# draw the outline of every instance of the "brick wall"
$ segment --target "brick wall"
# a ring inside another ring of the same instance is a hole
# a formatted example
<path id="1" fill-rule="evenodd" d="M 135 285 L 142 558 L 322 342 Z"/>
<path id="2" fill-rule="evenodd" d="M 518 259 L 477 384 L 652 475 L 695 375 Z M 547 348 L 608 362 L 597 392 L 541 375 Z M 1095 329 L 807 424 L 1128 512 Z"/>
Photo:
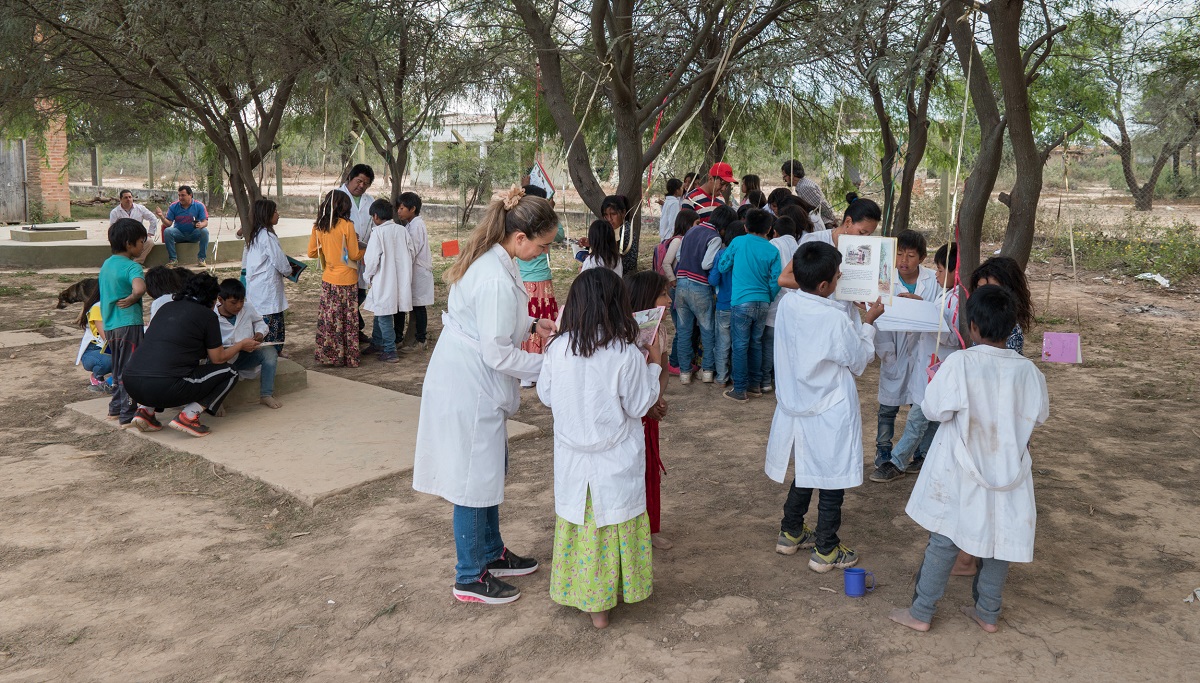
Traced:
<path id="1" fill-rule="evenodd" d="M 67 139 L 64 119 L 58 118 L 51 123 L 46 132 L 44 146 L 37 140 L 28 140 L 26 148 L 28 201 L 31 214 L 40 204 L 43 221 L 58 215 L 68 220 L 70 216 L 70 198 L 67 174 Z"/>

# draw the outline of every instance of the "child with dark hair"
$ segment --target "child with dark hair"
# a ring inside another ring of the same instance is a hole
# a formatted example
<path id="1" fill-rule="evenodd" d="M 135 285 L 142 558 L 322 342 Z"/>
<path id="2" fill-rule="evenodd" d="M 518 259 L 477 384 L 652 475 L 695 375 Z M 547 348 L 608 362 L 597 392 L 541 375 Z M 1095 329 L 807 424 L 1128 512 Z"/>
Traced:
<path id="1" fill-rule="evenodd" d="M 741 181 L 740 190 L 743 197 L 741 205 L 753 204 L 750 198 L 751 193 L 761 193 L 761 179 L 758 175 L 752 174 L 747 174 L 742 177 Z M 753 208 L 761 208 L 754 204 Z"/>
<path id="2" fill-rule="evenodd" d="M 538 397 L 553 411 L 555 436 L 554 460 L 556 520 L 550 593 L 555 602 L 590 614 L 593 625 L 600 629 L 608 626 L 608 613 L 621 597 L 627 604 L 647 599 L 652 591 L 652 538 L 646 507 L 644 432 L 638 423 L 660 399 L 662 351 L 658 344 L 640 351 L 635 344 L 638 334 L 627 289 L 617 275 L 604 267 L 582 271 L 571 287 L 558 334 L 547 344 L 537 387 Z"/>
<path id="3" fill-rule="evenodd" d="M 557 320 L 559 308 L 554 291 L 549 251 L 536 256 L 531 260 L 516 259 L 524 289 L 529 297 L 528 314 L 535 319 Z M 527 353 L 541 354 L 546 340 L 540 335 L 534 334 L 522 343 L 521 348 Z M 546 198 L 546 192 L 542 187 L 528 185 L 523 188 L 527 196 Z M 563 225 L 559 223 L 554 242 L 561 242 L 565 236 Z M 534 382 L 522 380 L 521 387 L 532 387 Z"/>
<path id="4" fill-rule="evenodd" d="M 249 339 L 262 343 L 269 331 L 268 325 L 247 299 L 246 289 L 239 280 L 231 278 L 221 281 L 214 310 L 218 317 L 222 339 L 222 346 L 228 349 L 236 346 L 244 340 Z M 251 379 L 260 375 L 260 403 L 272 409 L 281 408 L 282 404 L 273 396 L 278 354 L 276 345 L 264 344 L 249 351 L 240 351 L 227 361 L 238 372 L 241 379 Z M 218 417 L 224 413 L 222 409 L 217 411 Z"/>
<path id="5" fill-rule="evenodd" d="M 435 303 L 433 265 L 427 229 L 421 214 L 422 198 L 414 192 L 404 192 L 397 198 L 395 206 L 395 219 L 404 226 L 414 251 L 412 267 L 412 310 L 408 327 L 405 329 L 405 316 L 397 313 L 396 330 L 404 329 L 403 345 L 398 347 L 400 353 L 409 353 L 428 349 L 428 321 L 427 308 Z"/>
<path id="6" fill-rule="evenodd" d="M 879 402 L 876 443 L 875 470 L 870 476 L 871 482 L 888 483 L 903 477 L 906 472 L 919 472 L 925 453 L 920 447 L 929 423 L 921 411 L 920 405 L 928 379 L 927 371 L 935 345 L 936 332 L 881 332 L 875 337 L 876 352 L 881 361 L 878 397 Z M 937 303 L 941 295 L 941 288 L 934 271 L 921 266 L 927 252 L 926 240 L 919 232 L 904 229 L 897 236 L 896 259 L 896 281 L 893 285 L 893 295 Z M 896 419 L 901 406 L 910 406 L 903 433 L 894 451 L 892 445 Z"/>
<path id="7" fill-rule="evenodd" d="M 767 200 L 766 196 L 760 188 L 746 192 L 747 203 L 753 207 L 761 209 L 766 208 Z"/>
<path id="8" fill-rule="evenodd" d="M 674 232 L 676 218 L 682 208 L 683 193 L 683 182 L 676 178 L 670 178 L 666 184 L 666 195 L 663 200 L 659 224 L 660 241 L 664 241 L 670 238 Z"/>
<path id="9" fill-rule="evenodd" d="M 375 200 L 370 209 L 373 224 L 371 241 L 367 247 L 362 264 L 364 279 L 370 285 L 362 308 L 373 313 L 372 334 L 372 345 L 379 350 L 378 359 L 383 362 L 398 363 L 396 318 L 413 309 L 413 286 L 416 249 L 404 227 L 394 222 L 392 206 L 388 200 Z"/>
<path id="10" fill-rule="evenodd" d="M 762 341 L 762 359 L 763 393 L 771 393 L 774 389 L 774 335 L 778 304 L 785 291 L 781 288 L 773 299 L 768 310 Z M 782 264 L 790 264 L 798 246 L 796 221 L 787 215 L 776 218 L 773 224 L 773 230 L 776 236 L 769 241 L 778 251 Z"/>
<path id="11" fill-rule="evenodd" d="M 710 270 L 708 283 L 714 288 L 716 295 L 714 314 L 715 340 L 715 383 L 723 389 L 731 380 L 731 356 L 732 340 L 731 331 L 733 278 L 731 273 L 722 273 L 718 267 Z M 716 257 L 717 262 L 733 240 L 746 234 L 745 222 L 738 220 L 726 227 L 722 237 L 723 247 Z"/>
<path id="12" fill-rule="evenodd" d="M 164 266 L 157 266 L 145 272 L 146 292 L 151 298 L 150 314 L 147 324 L 151 321 L 162 306 L 172 300 L 174 294 L 180 290 L 186 278 L 180 276 L 177 269 Z"/>
<path id="13" fill-rule="evenodd" d="M 794 196 L 789 188 L 781 187 L 773 190 L 766 196 L 766 209 L 773 214 L 778 216 L 781 202 L 784 202 L 788 198 Z"/>
<path id="14" fill-rule="evenodd" d="M 317 218 L 312 230 L 307 251 L 309 258 L 317 258 L 322 268 L 322 287 L 317 318 L 315 362 L 327 366 L 359 367 L 360 362 L 360 346 L 358 320 L 359 261 L 366 247 L 360 242 L 351 218 L 351 198 L 347 192 L 334 190 L 326 194 L 319 207 Z"/>
<path id="15" fill-rule="evenodd" d="M 114 392 L 108 408 L 108 418 L 117 419 L 122 427 L 132 426 L 137 407 L 124 388 L 123 375 L 130 358 L 142 341 L 144 335 L 142 301 L 146 288 L 143 267 L 134 260 L 142 253 L 148 232 L 140 221 L 123 217 L 109 227 L 108 234 L 112 255 L 103 263 L 98 276 L 98 289 L 100 297 L 100 313 L 105 326 L 106 340 L 112 359 L 112 372 L 114 379 Z"/>
<path id="16" fill-rule="evenodd" d="M 662 550 L 673 548 L 673 543 L 660 534 L 661 499 L 660 495 L 661 477 L 666 471 L 661 459 L 659 443 L 659 423 L 666 415 L 668 408 L 665 396 L 668 377 L 667 369 L 663 367 L 659 374 L 659 399 L 642 419 L 645 437 L 646 455 L 646 475 L 647 507 L 653 547 Z M 670 305 L 669 283 L 665 277 L 652 271 L 640 271 L 628 278 L 632 310 L 636 312 Z M 662 354 L 667 354 L 666 329 L 660 326 L 655 342 Z"/>
<path id="17" fill-rule="evenodd" d="M 990 257 L 972 272 L 968 289 L 973 292 L 977 288 L 984 285 L 998 285 L 1007 289 L 1013 294 L 1017 302 L 1017 320 L 1006 342 L 1008 348 L 1023 355 L 1024 330 L 1031 328 L 1034 317 L 1034 308 L 1027 281 L 1023 270 L 1017 261 L 1009 257 Z"/>
<path id="18" fill-rule="evenodd" d="M 246 244 L 243 259 L 247 300 L 262 317 L 268 329 L 264 342 L 275 344 L 274 348 L 279 356 L 283 356 L 283 344 L 286 338 L 285 323 L 285 312 L 288 308 L 284 282 L 292 273 L 292 265 L 282 247 L 274 227 L 279 222 L 279 213 L 274 200 L 260 199 L 255 202 L 253 212 L 253 226 L 245 236 Z"/>
<path id="19" fill-rule="evenodd" d="M 656 270 L 669 279 L 669 289 L 671 300 L 670 314 L 675 332 L 672 342 L 668 365 L 668 374 L 678 376 L 680 372 L 678 352 L 679 330 L 679 321 L 676 303 L 676 288 L 678 281 L 676 270 L 680 262 L 680 256 L 683 240 L 689 230 L 702 221 L 698 214 L 690 209 L 681 209 L 676 216 L 674 232 L 665 247 L 656 248 L 655 254 Z M 662 256 L 658 256 L 661 250 Z"/>
<path id="20" fill-rule="evenodd" d="M 610 223 L 602 219 L 597 219 L 589 226 L 588 237 L 588 248 L 589 254 L 584 260 L 581 267 L 581 271 L 597 268 L 604 268 L 614 271 L 619 278 L 623 275 L 623 265 L 617 241 L 617 234 L 613 229 Z"/>
<path id="21" fill-rule="evenodd" d="M 855 377 L 861 374 L 874 355 L 875 320 L 883 313 L 883 305 L 871 304 L 862 315 L 861 322 L 840 303 L 831 299 L 840 275 L 841 256 L 837 249 L 824 243 L 804 243 L 795 251 L 791 270 L 800 291 L 788 292 L 780 301 L 776 321 L 777 403 L 768 440 L 765 472 L 772 480 L 783 483 L 791 460 L 795 460 L 795 477 L 786 501 L 776 552 L 790 556 L 802 548 L 814 548 L 807 566 L 818 573 L 854 566 L 858 561 L 857 553 L 843 545 L 838 537 L 844 489 L 862 484 L 861 417 Z M 818 488 L 818 518 L 815 531 L 803 523 L 814 492 Z"/>
<path id="22" fill-rule="evenodd" d="M 759 209 L 753 209 L 748 213 L 746 223 L 747 234 L 732 240 L 720 259 L 718 269 L 732 278 L 731 311 L 732 367 L 733 387 L 723 393 L 725 397 L 738 401 L 747 401 L 749 396 L 762 396 L 762 336 L 771 302 L 779 291 L 778 279 L 782 269 L 779 251 L 766 239 L 773 219 L 768 213 Z"/>
<path id="23" fill-rule="evenodd" d="M 942 425 L 905 510 L 907 514 L 931 534 L 918 574 L 911 608 L 892 611 L 890 619 L 917 631 L 927 631 L 960 550 L 981 559 L 973 587 L 975 605 L 961 610 L 986 632 L 996 632 L 1002 601 L 1002 591 L 1011 562 L 1032 562 L 1037 514 L 1028 445 L 1034 428 L 1047 420 L 1049 404 L 1045 378 L 1032 362 L 1006 346 L 1006 340 L 1017 321 L 1021 304 L 1011 292 L 999 286 L 982 285 L 968 299 L 966 313 L 973 347 L 948 356 L 928 386 L 922 405 L 923 412 Z"/>
<path id="24" fill-rule="evenodd" d="M 101 310 L 99 289 L 97 287 L 84 302 L 76 323 L 85 332 L 77 356 L 76 365 L 82 365 L 89 373 L 89 390 L 96 392 L 113 391 L 112 368 L 112 356 L 107 347 Z"/>

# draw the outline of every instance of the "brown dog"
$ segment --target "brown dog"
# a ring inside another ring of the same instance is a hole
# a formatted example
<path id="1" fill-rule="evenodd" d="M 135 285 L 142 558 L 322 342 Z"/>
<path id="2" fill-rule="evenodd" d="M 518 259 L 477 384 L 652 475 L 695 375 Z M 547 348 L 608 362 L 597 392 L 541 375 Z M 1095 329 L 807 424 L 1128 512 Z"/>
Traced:
<path id="1" fill-rule="evenodd" d="M 64 309 L 70 304 L 77 303 L 81 303 L 87 300 L 98 288 L 98 280 L 95 278 L 85 278 L 62 291 L 59 295 L 56 309 Z"/>

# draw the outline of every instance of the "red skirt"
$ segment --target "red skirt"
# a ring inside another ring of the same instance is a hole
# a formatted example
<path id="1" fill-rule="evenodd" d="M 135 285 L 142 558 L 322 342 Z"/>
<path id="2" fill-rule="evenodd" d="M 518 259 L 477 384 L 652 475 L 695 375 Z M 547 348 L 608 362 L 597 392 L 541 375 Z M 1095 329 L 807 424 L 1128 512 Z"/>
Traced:
<path id="1" fill-rule="evenodd" d="M 538 282 L 525 282 L 524 286 L 529 296 L 528 312 L 530 316 L 536 319 L 544 319 L 557 320 L 558 314 L 558 305 L 555 299 L 552 279 Z M 545 340 L 538 334 L 532 334 L 522 345 L 522 349 L 528 352 L 539 354 L 543 352 Z"/>
<path id="2" fill-rule="evenodd" d="M 661 477 L 666 471 L 660 458 L 659 439 L 659 421 L 648 417 L 642 417 L 644 429 L 647 463 L 645 468 L 647 504 L 647 511 L 650 523 L 651 533 L 659 533 L 660 525 L 661 500 L 660 495 Z"/>

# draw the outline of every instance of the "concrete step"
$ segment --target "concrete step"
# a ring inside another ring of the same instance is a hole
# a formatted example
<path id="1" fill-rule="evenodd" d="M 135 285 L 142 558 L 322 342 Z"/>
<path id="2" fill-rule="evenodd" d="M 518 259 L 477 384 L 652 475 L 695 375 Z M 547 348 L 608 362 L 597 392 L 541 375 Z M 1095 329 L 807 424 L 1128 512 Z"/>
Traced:
<path id="1" fill-rule="evenodd" d="M 274 393 L 276 397 L 301 390 L 307 388 L 307 374 L 305 368 L 294 361 L 284 358 L 278 358 Z M 232 407 L 248 403 L 258 403 L 260 396 L 260 379 L 256 378 L 250 380 L 240 379 L 225 400 L 225 405 Z"/>

